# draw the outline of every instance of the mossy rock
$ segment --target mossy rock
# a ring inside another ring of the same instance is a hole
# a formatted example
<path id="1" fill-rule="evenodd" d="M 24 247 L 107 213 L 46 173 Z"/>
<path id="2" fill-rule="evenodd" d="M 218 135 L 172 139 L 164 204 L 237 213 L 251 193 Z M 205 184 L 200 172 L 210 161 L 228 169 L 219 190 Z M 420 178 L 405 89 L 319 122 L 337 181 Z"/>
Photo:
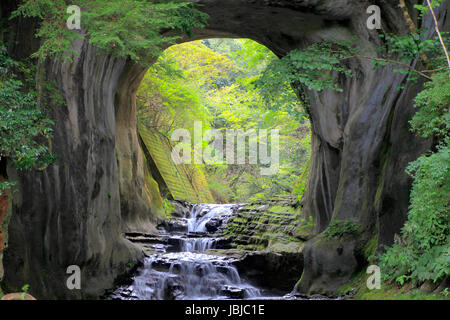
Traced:
<path id="1" fill-rule="evenodd" d="M 276 243 L 280 243 L 276 248 L 286 247 L 290 243 L 300 243 L 302 246 L 304 238 L 300 237 L 298 233 L 300 227 L 304 224 L 305 220 L 301 215 L 300 208 L 296 203 L 284 200 L 280 201 L 270 201 L 269 205 L 265 205 L 261 202 L 248 204 L 241 208 L 236 215 L 230 219 L 223 235 L 234 236 L 239 241 L 239 245 L 249 245 L 254 249 L 256 244 L 259 248 L 262 243 L 270 244 L 268 242 Z M 244 238 L 242 235 L 251 235 L 251 237 Z M 303 232 L 306 233 L 311 230 Z"/>
<path id="2" fill-rule="evenodd" d="M 374 256 L 378 247 L 378 234 L 374 234 L 369 240 L 364 247 L 363 251 L 365 259 L 369 262 L 370 258 Z"/>
<path id="3" fill-rule="evenodd" d="M 158 184 L 148 172 L 146 176 L 145 187 L 145 194 L 147 198 L 148 202 L 153 213 L 163 216 L 165 216 L 166 212 L 164 207 L 164 203 L 159 190 Z"/>
<path id="4" fill-rule="evenodd" d="M 148 128 L 139 122 L 138 127 L 139 134 L 146 152 L 151 159 L 147 159 L 153 163 L 159 176 L 162 177 L 157 181 L 167 188 L 172 198 L 176 200 L 186 200 L 194 203 L 198 202 L 211 203 L 215 201 L 208 187 L 205 175 L 201 169 L 195 166 L 188 170 L 187 167 L 181 164 L 175 164 L 171 156 L 172 147 L 168 138 L 161 134 L 156 130 Z M 154 171 L 152 174 L 156 174 Z"/>
<path id="5" fill-rule="evenodd" d="M 270 241 L 266 249 L 267 250 L 275 252 L 280 252 L 297 253 L 301 253 L 303 250 L 304 246 L 304 242 L 286 242 Z"/>
<path id="6" fill-rule="evenodd" d="M 428 293 L 418 289 L 410 284 L 400 287 L 393 284 L 382 281 L 381 284 L 380 289 L 368 289 L 366 283 L 369 276 L 371 276 L 364 271 L 359 272 L 361 273 L 356 274 L 344 285 L 337 290 L 337 294 L 342 295 L 355 300 L 450 300 L 450 297 L 437 293 Z"/>
<path id="7" fill-rule="evenodd" d="M 348 220 L 344 221 L 335 219 L 337 220 L 332 220 L 328 227 L 322 234 L 322 239 L 327 240 L 348 239 L 352 238 L 357 237 L 364 231 L 361 225 L 353 221 Z"/>

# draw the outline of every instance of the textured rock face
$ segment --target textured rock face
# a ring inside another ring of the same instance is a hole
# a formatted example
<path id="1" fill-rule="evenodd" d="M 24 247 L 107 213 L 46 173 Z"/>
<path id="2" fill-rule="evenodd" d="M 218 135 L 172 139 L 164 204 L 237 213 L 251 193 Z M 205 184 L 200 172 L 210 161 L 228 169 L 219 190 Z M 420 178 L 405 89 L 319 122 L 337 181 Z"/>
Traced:
<path id="1" fill-rule="evenodd" d="M 53 150 L 59 157 L 57 163 L 44 171 L 22 174 L 17 178 L 20 182 L 19 192 L 14 194 L 9 243 L 4 258 L 6 288 L 16 289 L 25 283 L 29 283 L 33 294 L 40 298 L 69 298 L 94 297 L 100 293 L 103 286 L 111 285 L 117 274 L 124 271 L 126 263 L 136 261 L 141 253 L 129 242 L 121 237 L 124 225 L 121 213 L 119 174 L 115 153 L 116 149 L 116 129 L 114 99 L 121 77 L 126 71 L 126 62 L 97 54 L 87 43 L 79 41 L 76 46 L 81 55 L 70 64 L 48 61 L 45 66 L 48 79 L 55 80 L 67 105 L 54 107 L 51 116 L 55 121 L 55 134 L 52 142 Z M 66 270 L 69 265 L 78 265 L 81 269 L 82 290 L 68 290 L 66 286 Z M 9 177 L 15 179 L 13 169 Z"/>
<path id="2" fill-rule="evenodd" d="M 0 255 L 2 254 L 4 247 L 3 224 L 5 219 L 7 215 L 7 210 L 9 206 L 9 196 L 7 192 L 4 192 L 4 194 L 0 195 Z M 2 274 L 0 271 L 0 276 L 1 278 Z M 2 180 L 0 176 L 0 178 L 0 183 Z"/>
<path id="3" fill-rule="evenodd" d="M 95 297 L 112 284 L 113 279 L 126 269 L 126 264 L 137 260 L 141 253 L 121 235 L 122 231 L 151 228 L 156 219 L 141 192 L 145 181 L 144 162 L 136 134 L 135 105 L 135 92 L 145 70 L 127 61 L 100 54 L 85 41 L 75 44 L 81 55 L 71 63 L 48 61 L 45 66 L 47 78 L 55 80 L 66 105 L 54 105 L 50 115 L 55 121 L 55 136 L 52 142 L 53 151 L 59 155 L 58 163 L 42 172 L 22 173 L 18 176 L 10 167 L 9 177 L 20 181 L 19 190 L 13 197 L 13 212 L 9 229 L 9 244 L 4 257 L 5 275 L 4 286 L 17 291 L 25 283 L 30 284 L 31 293 L 39 298 L 68 298 Z M 310 92 L 313 139 L 313 153 L 310 177 L 303 211 L 315 218 L 317 232 L 323 231 L 332 219 L 352 220 L 362 225 L 366 231 L 359 242 L 332 243 L 325 246 L 314 245 L 318 239 L 312 239 L 305 248 L 304 274 L 297 290 L 308 293 L 332 291 L 362 265 L 360 249 L 373 234 L 378 234 L 379 243 L 389 243 L 404 222 L 408 205 L 410 181 L 404 172 L 406 165 L 430 146 L 430 142 L 417 139 L 408 131 L 408 122 L 414 110 L 412 100 L 421 86 L 410 86 L 402 91 L 395 90 L 404 80 L 404 76 L 392 73 L 390 68 L 374 70 L 367 61 L 354 60 L 349 64 L 356 76 L 352 78 L 338 77 L 344 93 L 325 91 L 319 94 Z M 366 9 L 373 1 L 328 0 L 301 0 L 295 1 L 273 0 L 203 0 L 203 10 L 210 14 L 209 27 L 197 33 L 196 38 L 221 37 L 246 37 L 261 42 L 280 56 L 295 48 L 300 48 L 325 38 L 358 36 L 364 45 L 375 46 L 379 40 L 376 32 L 366 29 Z M 407 28 L 395 1 L 375 1 L 381 6 L 384 32 L 404 32 Z M 13 27 L 13 32 L 20 41 L 13 50 L 16 56 L 26 56 L 36 50 L 37 43 L 32 37 L 34 24 L 19 23 Z M 72 264 L 80 265 L 82 272 L 82 290 L 66 289 L 66 267 Z M 448 3 L 437 12 L 444 31 L 449 29 Z M 6 17 L 16 1 L 1 1 L 0 16 Z M 430 18 L 424 24 L 431 26 Z"/>
<path id="4" fill-rule="evenodd" d="M 351 274 L 359 270 L 365 262 L 364 249 L 367 242 L 376 235 L 379 244 L 391 244 L 406 219 L 411 181 L 405 172 L 406 165 L 430 147 L 431 143 L 415 137 L 409 130 L 408 121 L 414 113 L 413 100 L 421 85 L 408 85 L 401 92 L 396 88 L 405 82 L 405 76 L 393 72 L 393 68 L 388 67 L 375 70 L 367 60 L 354 59 L 348 63 L 354 74 L 353 78 L 338 76 L 337 80 L 343 89 L 342 93 L 326 90 L 322 92 L 309 92 L 313 138 L 310 175 L 302 213 L 314 216 L 316 232 L 321 233 L 332 220 L 350 220 L 361 225 L 364 231 L 358 241 L 336 241 L 325 246 L 315 245 L 321 239 L 311 239 L 305 249 L 305 265 L 301 283 L 295 289 L 303 293 L 313 293 L 332 292 L 348 280 Z M 219 6 L 217 1 L 202 1 L 207 4 L 217 2 L 217 6 L 205 7 L 213 18 L 218 11 L 220 19 L 210 19 L 209 29 L 251 38 L 264 44 L 281 57 L 291 49 L 300 48 L 322 39 L 344 39 L 357 35 L 362 45 L 372 49 L 380 41 L 376 31 L 370 31 L 366 26 L 367 17 L 366 8 L 374 3 L 381 7 L 382 27 L 384 32 L 405 33 L 408 29 L 397 1 L 303 1 L 241 1 L 235 0 Z M 450 4 L 446 3 L 436 11 L 442 30 L 450 30 L 448 15 Z M 429 15 L 422 25 L 430 30 L 427 36 L 431 37 L 434 31 L 431 19 Z M 413 3 L 407 0 L 411 13 Z M 421 64 L 414 60 L 414 65 Z"/>

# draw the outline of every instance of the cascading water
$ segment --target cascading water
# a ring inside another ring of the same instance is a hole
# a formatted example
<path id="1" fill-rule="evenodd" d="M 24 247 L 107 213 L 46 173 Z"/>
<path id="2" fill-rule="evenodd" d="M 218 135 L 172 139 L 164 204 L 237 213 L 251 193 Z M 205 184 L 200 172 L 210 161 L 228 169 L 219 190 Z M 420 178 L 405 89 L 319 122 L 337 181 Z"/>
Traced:
<path id="1" fill-rule="evenodd" d="M 147 259 L 142 272 L 134 279 L 134 283 L 128 288 L 131 292 L 131 298 L 136 299 L 146 299 L 150 300 L 157 299 L 169 300 L 174 299 L 221 299 L 232 298 L 241 299 L 254 297 L 260 295 L 259 290 L 249 285 L 242 281 L 235 267 L 231 265 L 229 261 L 221 257 L 198 253 L 186 252 L 182 253 L 169 253 Z"/>
<path id="2" fill-rule="evenodd" d="M 188 233 L 197 232 L 206 232 L 206 223 L 217 216 L 222 215 L 227 213 L 231 213 L 233 205 L 225 205 L 197 204 L 192 207 L 190 215 L 188 219 Z"/>
<path id="3" fill-rule="evenodd" d="M 214 247 L 214 245 L 217 240 L 212 238 L 193 238 L 189 239 L 183 239 L 182 242 L 182 247 L 181 251 L 183 252 L 204 251 L 205 251 Z"/>
<path id="4" fill-rule="evenodd" d="M 233 205 L 200 204 L 196 204 L 192 206 L 189 217 L 185 217 L 187 220 L 187 229 L 188 235 L 194 233 L 207 233 L 206 224 L 213 219 L 219 216 L 232 216 Z M 182 239 L 182 252 L 205 251 L 214 247 L 217 239 L 206 237 L 192 238 L 188 238 Z"/>
<path id="5" fill-rule="evenodd" d="M 227 220 L 233 213 L 234 205 L 198 204 L 192 206 L 189 216 L 184 217 L 187 222 L 187 234 L 170 234 L 170 243 L 178 244 L 176 252 L 165 252 L 154 254 L 145 259 L 144 265 L 130 286 L 118 288 L 111 298 L 148 300 L 152 299 L 240 299 L 253 298 L 261 295 L 259 290 L 241 279 L 237 270 L 233 265 L 234 260 L 231 258 L 208 254 L 203 251 L 213 248 L 220 239 L 208 237 L 207 224 L 213 220 L 220 221 Z"/>

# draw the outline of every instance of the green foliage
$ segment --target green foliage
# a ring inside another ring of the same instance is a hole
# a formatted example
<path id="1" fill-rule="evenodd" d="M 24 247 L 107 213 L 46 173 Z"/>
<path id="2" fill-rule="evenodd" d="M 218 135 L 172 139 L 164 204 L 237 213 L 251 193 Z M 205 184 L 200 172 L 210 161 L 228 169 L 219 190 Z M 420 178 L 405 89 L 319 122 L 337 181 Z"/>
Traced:
<path id="1" fill-rule="evenodd" d="M 323 232 L 323 236 L 327 239 L 338 239 L 345 238 L 349 236 L 355 235 L 359 233 L 359 227 L 355 222 L 351 221 L 332 220 L 326 230 Z"/>
<path id="2" fill-rule="evenodd" d="M 305 223 L 298 228 L 298 232 L 301 232 L 309 228 L 313 228 L 314 224 L 313 222 L 313 218 L 311 215 L 307 221 L 305 219 Z"/>
<path id="3" fill-rule="evenodd" d="M 193 28 L 203 27 L 206 20 L 207 15 L 195 9 L 194 3 L 175 0 L 169 1 L 111 0 L 81 0 L 76 3 L 82 8 L 81 21 L 83 32 L 70 31 L 66 26 L 66 22 L 70 15 L 66 11 L 71 2 L 64 0 L 25 0 L 13 14 L 12 19 L 19 16 L 28 17 L 36 17 L 42 20 L 35 36 L 43 38 L 42 44 L 34 56 L 43 59 L 48 56 L 55 56 L 71 59 L 76 52 L 73 48 L 73 40 L 87 37 L 90 43 L 97 47 L 118 57 L 128 57 L 144 65 L 148 64 L 161 53 L 161 48 L 173 43 L 180 36 L 163 36 L 161 31 L 183 31 L 191 36 Z"/>
<path id="4" fill-rule="evenodd" d="M 25 88 L 23 82 L 19 80 L 13 72 L 13 68 L 18 68 L 19 64 L 11 59 L 8 55 L 5 47 L 0 45 L 0 157 L 6 157 L 14 162 L 18 169 L 42 169 L 54 162 L 55 156 L 50 153 L 48 147 L 43 143 L 42 139 L 50 139 L 52 136 L 52 128 L 53 122 L 46 118 L 45 113 L 37 109 L 36 100 L 36 95 L 34 91 L 25 92 Z M 0 191 L 5 188 L 11 186 L 14 182 L 5 182 L 0 185 Z"/>
<path id="5" fill-rule="evenodd" d="M 18 183 L 14 181 L 9 182 L 11 181 L 3 181 L 5 182 L 0 182 L 0 195 L 2 195 L 4 191 L 9 189 Z"/>
<path id="6" fill-rule="evenodd" d="M 265 70 L 272 64 L 276 64 L 279 59 L 267 48 L 254 41 L 247 39 L 234 40 L 226 39 L 213 39 L 206 42 L 209 47 L 216 51 L 224 54 L 240 67 L 240 72 L 235 75 L 234 80 L 239 89 L 243 90 L 250 98 L 248 102 L 249 105 L 262 105 L 273 114 L 279 111 L 286 112 L 302 122 L 307 116 L 303 107 L 289 83 L 282 78 L 281 83 L 274 83 L 277 87 L 266 85 L 267 79 L 263 79 Z M 234 91 L 233 89 L 228 91 Z"/>
<path id="7" fill-rule="evenodd" d="M 420 57 L 431 57 L 427 63 L 430 64 L 426 67 L 431 68 L 440 69 L 445 58 L 441 53 L 442 49 L 438 36 L 430 39 L 425 39 L 426 28 L 415 33 L 402 35 L 390 34 L 381 34 L 380 37 L 383 41 L 384 45 L 378 48 L 378 52 L 379 58 L 370 59 L 373 65 L 376 67 L 389 65 L 395 67 L 394 72 L 400 73 L 408 75 L 406 82 L 416 82 L 420 77 L 424 77 L 430 80 L 430 74 L 428 70 L 419 70 L 411 66 L 411 62 Z M 400 89 L 404 88 L 405 83 L 398 88 Z M 444 41 L 448 41 L 448 38 L 444 38 Z"/>
<path id="8" fill-rule="evenodd" d="M 18 8 L 17 10 L 12 13 L 11 18 L 12 19 L 22 16 L 23 17 L 34 17 L 42 20 L 40 26 L 36 32 L 35 36 L 44 39 L 38 51 L 31 56 L 33 57 L 37 57 L 42 60 L 48 56 L 59 56 L 63 55 L 67 58 L 72 56 L 75 52 L 72 47 L 72 41 L 81 38 L 81 35 L 73 31 L 69 30 L 66 26 L 66 21 L 69 17 L 69 15 L 66 11 L 69 4 L 64 0 L 24 0 Z"/>
<path id="9" fill-rule="evenodd" d="M 415 4 L 414 7 L 416 9 L 420 12 L 420 14 L 422 17 L 428 13 L 429 9 L 429 8 L 426 2 L 425 5 Z M 443 0 L 431 0 L 430 2 L 433 9 L 441 5 L 442 1 Z"/>
<path id="10" fill-rule="evenodd" d="M 340 92 L 343 90 L 335 83 L 336 75 L 341 74 L 351 76 L 352 72 L 345 64 L 345 60 L 354 54 L 355 48 L 350 41 L 326 41 L 314 44 L 302 50 L 293 50 L 281 59 L 273 60 L 267 67 L 263 74 L 256 82 L 265 100 L 272 103 L 275 111 L 283 104 L 292 105 L 297 97 L 289 96 L 285 95 L 286 87 L 291 85 L 298 89 L 297 96 L 302 98 L 304 104 L 308 102 L 302 90 L 306 89 L 318 91 L 329 89 Z M 288 110 L 300 119 L 307 116 L 305 113 L 298 109 Z"/>
<path id="11" fill-rule="evenodd" d="M 438 152 L 428 155 L 424 155 L 410 165 L 408 169 L 414 180 L 411 196 L 411 203 L 407 221 L 402 229 L 402 236 L 380 259 L 385 278 L 389 280 L 393 280 L 403 283 L 406 279 L 415 282 L 429 280 L 437 281 L 450 274 L 450 223 L 449 206 L 450 182 L 448 178 L 450 174 L 450 151 L 447 145 L 446 147 L 440 147 Z"/>
<path id="12" fill-rule="evenodd" d="M 411 194 L 411 205 L 409 215 L 409 223 L 405 224 L 404 232 L 408 234 L 408 239 L 418 244 L 418 248 L 427 250 L 436 245 L 448 243 L 448 237 L 450 229 L 449 201 L 448 196 L 450 193 L 450 183 L 449 179 L 450 173 L 450 149 L 448 147 L 440 147 L 439 151 L 428 156 L 424 155 L 410 165 L 408 168 L 409 173 L 414 176 L 415 180 Z"/>
<path id="13" fill-rule="evenodd" d="M 259 165 L 224 165 L 219 163 L 205 167 L 209 177 L 208 185 L 217 202 L 235 201 L 239 202 L 269 198 L 280 195 L 290 195 L 295 187 L 300 190 L 304 189 L 308 173 L 310 152 L 310 130 L 308 122 L 301 125 L 290 112 L 293 108 L 301 109 L 301 105 L 290 87 L 286 85 L 284 94 L 296 103 L 281 105 L 278 109 L 263 99 L 260 89 L 254 84 L 271 59 L 278 59 L 266 47 L 247 39 L 210 39 L 203 41 L 196 41 L 173 46 L 166 50 L 146 74 L 137 94 L 138 117 L 140 121 L 169 137 L 172 131 L 177 128 L 185 128 L 192 132 L 194 120 L 202 120 L 204 130 L 212 128 L 220 130 L 225 134 L 225 130 L 280 129 L 280 157 L 281 161 L 279 174 L 269 177 L 261 176 Z"/>
<path id="14" fill-rule="evenodd" d="M 350 280 L 337 290 L 337 294 L 351 295 L 352 299 L 357 300 L 444 300 L 449 299 L 443 294 L 432 294 L 416 288 L 410 287 L 405 287 L 399 288 L 399 286 L 383 281 L 381 283 L 381 288 L 375 290 L 367 288 L 367 281 L 370 274 L 366 274 L 365 270 L 353 276 Z"/>
<path id="15" fill-rule="evenodd" d="M 155 128 L 166 136 L 170 136 L 171 131 L 176 128 L 192 128 L 194 120 L 203 121 L 206 130 L 211 119 L 210 113 L 205 104 L 202 93 L 203 88 L 209 88 L 214 85 L 213 80 L 224 75 L 234 67 L 229 59 L 221 55 L 215 54 L 199 41 L 170 47 L 147 72 L 139 89 L 137 95 L 138 119 L 149 127 Z"/>
<path id="16" fill-rule="evenodd" d="M 415 106 L 418 110 L 410 122 L 412 130 L 424 138 L 433 138 L 437 142 L 436 151 L 424 154 L 408 166 L 407 171 L 413 178 L 408 219 L 401 231 L 401 236 L 397 236 L 394 245 L 379 257 L 384 279 L 404 285 L 408 280 L 415 284 L 430 280 L 436 282 L 448 277 L 450 270 L 450 213 L 449 206 L 450 182 L 449 178 L 450 171 L 449 126 L 450 84 L 449 79 L 450 73 L 447 69 L 441 45 L 438 39 L 423 40 L 423 35 L 419 32 L 414 34 L 403 36 L 385 36 L 392 55 L 397 55 L 402 63 L 409 63 L 420 55 L 422 60 L 424 56 L 432 57 L 429 62 L 431 67 L 435 69 L 433 76 L 424 76 L 431 81 L 425 84 L 423 91 L 419 93 L 415 99 Z M 410 74 L 409 80 L 416 80 L 418 75 L 425 75 L 410 68 L 402 72 Z M 421 12 L 421 16 L 425 15 L 429 9 L 427 5 L 414 5 Z M 433 7 L 440 5 L 441 1 L 431 1 Z"/>
<path id="17" fill-rule="evenodd" d="M 281 104 L 290 102 L 284 94 L 286 86 L 291 85 L 298 89 L 297 94 L 307 107 L 307 100 L 304 90 L 318 91 L 329 90 L 342 91 L 336 81 L 340 75 L 347 76 L 353 76 L 353 72 L 347 66 L 347 60 L 354 58 L 369 60 L 375 67 L 386 66 L 394 66 L 394 72 L 408 74 L 407 81 L 415 82 L 421 77 L 429 79 L 429 70 L 419 70 L 411 66 L 411 62 L 421 56 L 426 55 L 431 57 L 428 67 L 438 69 L 443 64 L 445 57 L 441 54 L 442 48 L 438 37 L 424 40 L 426 29 L 412 34 L 395 35 L 391 34 L 379 34 L 384 44 L 374 49 L 365 49 L 356 38 L 340 41 L 332 41 L 326 40 L 312 45 L 302 50 L 293 50 L 281 59 L 275 59 L 270 62 L 263 74 L 256 82 L 265 100 L 271 101 L 275 109 Z M 301 118 L 305 114 L 297 113 Z M 290 112 L 296 114 L 295 110 Z M 403 88 L 405 84 L 398 88 Z"/>
<path id="18" fill-rule="evenodd" d="M 172 202 L 167 199 L 163 199 L 163 202 L 164 210 L 166 218 L 170 219 L 172 214 L 175 212 L 175 206 Z"/>
<path id="19" fill-rule="evenodd" d="M 225 182 L 215 178 L 218 177 L 222 177 L 226 174 L 227 166 L 216 166 L 214 174 L 211 174 L 211 170 L 209 170 L 210 178 L 208 183 L 208 187 L 212 194 L 216 202 L 223 203 L 229 202 L 233 197 L 234 191 L 231 185 Z"/>
<path id="20" fill-rule="evenodd" d="M 164 37 L 160 35 L 162 30 L 181 30 L 192 36 L 192 29 L 202 27 L 206 19 L 206 15 L 194 9 L 193 3 L 177 1 L 160 1 L 156 2 L 129 0 L 90 0 L 82 6 L 88 8 L 82 16 L 83 25 L 87 28 L 90 42 L 95 46 L 109 52 L 118 57 L 129 57 L 133 60 L 140 62 L 148 62 L 161 54 L 161 48 L 173 43 L 179 36 Z"/>
<path id="21" fill-rule="evenodd" d="M 312 45 L 304 50 L 293 50 L 281 59 L 273 61 L 269 67 L 266 74 L 261 78 L 259 85 L 263 87 L 267 85 L 270 90 L 285 83 L 294 84 L 298 83 L 305 86 L 310 90 L 321 91 L 327 89 L 337 90 L 341 92 L 343 90 L 334 82 L 333 72 L 351 75 L 351 71 L 346 66 L 342 64 L 342 60 L 348 58 L 352 50 L 351 43 L 342 41 L 340 42 L 323 41 Z"/>
<path id="22" fill-rule="evenodd" d="M 450 82 L 449 80 L 450 72 L 440 72 L 433 75 L 433 81 L 427 82 L 424 86 L 424 90 L 417 95 L 415 99 L 415 106 L 418 109 L 410 123 L 413 130 L 423 137 L 429 137 L 434 136 L 442 139 L 450 133 Z"/>
<path id="23" fill-rule="evenodd" d="M 448 125 L 449 119 L 450 88 L 448 78 L 448 72 L 441 72 L 433 75 L 433 80 L 425 85 L 424 90 L 415 98 L 415 106 L 419 109 L 411 121 L 412 129 L 424 137 L 435 137 L 438 141 L 437 151 L 423 155 L 409 165 L 407 171 L 414 179 L 411 194 L 408 220 L 402 229 L 401 235 L 393 246 L 387 249 L 386 253 L 380 257 L 380 261 L 384 277 L 388 280 L 404 284 L 407 280 L 416 283 L 428 280 L 436 282 L 443 279 L 450 274 L 450 216 L 449 211 L 450 177 L 450 164 L 449 131 Z"/>
<path id="24" fill-rule="evenodd" d="M 29 290 L 29 286 L 30 288 L 29 284 L 25 284 L 21 289 L 22 293 L 21 296 L 21 300 L 25 300 L 25 296 L 28 292 Z"/>

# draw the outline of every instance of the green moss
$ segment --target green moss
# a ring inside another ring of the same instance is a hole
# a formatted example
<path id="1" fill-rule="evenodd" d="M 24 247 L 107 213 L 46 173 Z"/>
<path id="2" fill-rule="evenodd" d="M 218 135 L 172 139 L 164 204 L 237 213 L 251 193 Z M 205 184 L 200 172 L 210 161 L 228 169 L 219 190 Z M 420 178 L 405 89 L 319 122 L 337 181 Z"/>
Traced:
<path id="1" fill-rule="evenodd" d="M 375 206 L 378 207 L 379 205 L 380 200 L 382 192 L 384 185 L 385 174 L 389 157 L 391 151 L 391 147 L 389 145 L 381 154 L 380 165 L 381 163 L 381 171 L 379 176 L 377 188 L 375 198 Z"/>
<path id="2" fill-rule="evenodd" d="M 171 195 L 174 199 L 181 200 L 186 200 L 192 202 L 214 202 L 207 183 L 206 179 L 202 170 L 197 168 L 190 170 L 183 165 L 174 163 L 171 157 L 171 147 L 169 139 L 153 129 L 149 129 L 144 125 L 138 122 L 138 129 L 144 151 L 148 160 L 152 160 L 163 181 Z"/>
<path id="3" fill-rule="evenodd" d="M 331 222 L 327 228 L 323 233 L 323 238 L 328 240 L 335 239 L 345 239 L 354 236 L 356 236 L 361 233 L 361 226 L 353 221 L 344 221 L 335 219 Z"/>
<path id="4" fill-rule="evenodd" d="M 270 241 L 268 245 L 267 249 L 274 252 L 284 252 L 295 253 L 302 252 L 302 251 L 304 247 L 304 243 L 302 242 L 292 241 L 288 242 Z"/>
<path id="5" fill-rule="evenodd" d="M 274 205 L 269 208 L 270 211 L 274 213 L 291 213 L 295 214 L 295 213 L 299 214 L 300 212 L 300 207 L 296 208 L 292 207 L 293 206 Z"/>
<path id="6" fill-rule="evenodd" d="M 399 288 L 391 284 L 384 282 L 382 282 L 380 289 L 368 289 L 366 283 L 367 280 L 370 275 L 362 271 L 352 277 L 348 283 L 342 286 L 337 290 L 337 294 L 342 295 L 350 294 L 353 299 L 360 300 L 449 300 L 450 298 L 440 294 L 433 294 L 427 293 L 416 288 L 411 288 L 405 287 Z"/>
<path id="7" fill-rule="evenodd" d="M 238 244 L 237 249 L 245 251 L 260 251 L 265 249 L 265 245 L 263 244 L 252 244 L 250 245 L 239 245 Z"/>
<path id="8" fill-rule="evenodd" d="M 146 176 L 145 187 L 145 193 L 150 207 L 153 213 L 160 215 L 167 215 L 167 212 L 165 204 L 160 194 L 159 188 L 157 183 L 150 174 L 150 173 L 147 172 Z"/>
<path id="9" fill-rule="evenodd" d="M 239 248 L 244 248 L 250 250 L 259 250 L 266 249 L 276 251 L 293 251 L 298 252 L 298 248 L 302 247 L 304 237 L 299 237 L 298 228 L 306 222 L 300 215 L 300 209 L 288 203 L 278 202 L 262 210 L 254 210 L 262 205 L 253 203 L 244 207 L 240 212 L 231 218 L 227 225 L 223 234 L 225 236 L 233 237 L 235 242 L 239 245 Z"/>
<path id="10" fill-rule="evenodd" d="M 371 290 L 367 289 L 358 294 L 355 298 L 359 300 L 449 300 L 449 299 L 439 294 L 429 294 L 422 291 L 418 289 L 408 290 L 403 290 L 396 288 L 392 287 L 388 287 L 383 289 L 377 290 Z"/>
<path id="11" fill-rule="evenodd" d="M 371 237 L 364 247 L 363 252 L 365 257 L 368 262 L 369 260 L 369 258 L 374 256 L 378 247 L 378 234 L 375 234 L 375 235 Z"/>

